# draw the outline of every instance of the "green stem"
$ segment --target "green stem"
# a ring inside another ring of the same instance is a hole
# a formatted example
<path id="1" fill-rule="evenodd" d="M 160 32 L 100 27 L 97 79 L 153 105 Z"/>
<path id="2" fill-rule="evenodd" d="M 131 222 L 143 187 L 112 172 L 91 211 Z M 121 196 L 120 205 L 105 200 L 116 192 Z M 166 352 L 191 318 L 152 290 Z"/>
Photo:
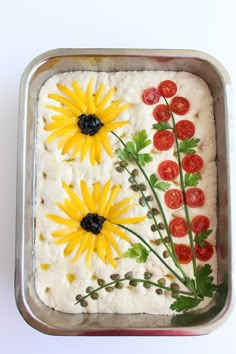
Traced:
<path id="1" fill-rule="evenodd" d="M 190 224 L 190 218 L 188 208 L 186 201 L 186 199 L 184 181 L 182 166 L 180 156 L 178 139 L 176 129 L 176 125 L 174 116 L 169 104 L 165 97 L 163 97 L 171 113 L 172 120 L 173 124 L 173 128 L 175 137 L 176 148 L 177 152 L 178 163 L 180 174 L 181 189 L 183 194 L 184 202 L 185 215 L 186 215 L 187 222 L 189 234 L 190 247 L 191 247 L 193 258 L 193 270 L 196 278 L 197 270 L 196 260 L 194 246 L 194 241 Z"/>
<path id="2" fill-rule="evenodd" d="M 156 257 L 160 260 L 171 273 L 175 275 L 175 277 L 179 279 L 180 282 L 186 286 L 186 278 L 183 278 L 172 269 L 161 257 L 150 245 L 145 239 L 136 233 L 136 232 L 129 228 L 123 225 L 119 224 L 116 224 L 120 227 L 133 234 L 134 235 L 143 242 Z"/>
<path id="3" fill-rule="evenodd" d="M 129 277 L 125 278 L 119 279 L 103 285 L 93 290 L 89 293 L 83 297 L 78 301 L 74 304 L 76 305 L 82 301 L 89 297 L 93 294 L 98 292 L 103 289 L 116 284 L 119 283 L 126 281 L 132 281 L 144 283 L 147 283 L 158 288 L 172 292 L 173 292 L 173 289 L 169 287 L 167 287 L 158 283 L 153 282 L 149 280 L 136 278 Z M 180 290 L 176 290 L 175 292 L 180 294 L 185 295 L 191 296 L 193 295 L 192 293 Z"/>

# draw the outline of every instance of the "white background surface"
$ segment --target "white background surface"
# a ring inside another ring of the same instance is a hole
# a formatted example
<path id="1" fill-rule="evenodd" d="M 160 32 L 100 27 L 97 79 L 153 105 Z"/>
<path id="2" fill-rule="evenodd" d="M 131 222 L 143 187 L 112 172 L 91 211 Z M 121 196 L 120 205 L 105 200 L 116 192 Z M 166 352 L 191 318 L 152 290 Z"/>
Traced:
<path id="1" fill-rule="evenodd" d="M 94 337 L 53 337 L 42 334 L 29 327 L 21 317 L 15 305 L 13 286 L 14 273 L 15 191 L 15 176 L 16 172 L 18 88 L 21 75 L 27 64 L 39 54 L 50 49 L 63 47 L 92 48 L 177 48 L 202 50 L 216 57 L 228 69 L 236 93 L 236 78 L 235 42 L 236 34 L 236 5 L 234 0 L 202 0 L 194 1 L 188 0 L 136 1 L 121 0 L 117 1 L 65 0 L 35 0 L 2 1 L 0 9 L 0 44 L 1 48 L 0 61 L 0 158 L 1 167 L 0 180 L 1 221 L 0 244 L 0 339 L 1 353 L 18 354 L 79 353 L 126 353 L 130 350 L 134 353 L 156 352 L 190 354 L 222 353 L 222 349 L 230 354 L 236 352 L 235 345 L 236 310 L 222 326 L 209 335 L 200 337 Z M 232 175 L 235 175 L 235 154 L 231 148 Z M 232 192 L 234 197 L 236 191 L 234 187 Z M 235 202 L 232 211 L 235 215 Z M 231 133 L 235 135 L 236 131 L 232 129 Z M 236 97 L 234 92 L 234 102 Z"/>

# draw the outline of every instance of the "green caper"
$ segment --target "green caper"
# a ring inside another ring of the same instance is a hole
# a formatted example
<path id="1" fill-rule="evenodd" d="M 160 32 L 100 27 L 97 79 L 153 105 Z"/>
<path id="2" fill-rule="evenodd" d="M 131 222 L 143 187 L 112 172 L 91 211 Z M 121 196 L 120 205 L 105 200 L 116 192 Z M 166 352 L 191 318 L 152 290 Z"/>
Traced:
<path id="1" fill-rule="evenodd" d="M 158 284 L 162 285 L 163 286 L 167 285 L 166 284 L 166 279 L 165 278 L 161 278 L 159 279 L 158 280 Z"/>
<path id="2" fill-rule="evenodd" d="M 113 280 L 116 280 L 120 279 L 120 275 L 118 274 L 113 274 L 109 277 Z"/>
<path id="3" fill-rule="evenodd" d="M 105 290 L 108 292 L 112 292 L 113 291 L 113 287 L 109 286 L 110 287 L 106 287 Z"/>
<path id="4" fill-rule="evenodd" d="M 120 281 L 119 283 L 116 283 L 115 288 L 120 289 L 122 289 L 124 287 L 124 283 L 123 285 Z"/>
<path id="5" fill-rule="evenodd" d="M 133 169 L 131 173 L 133 177 L 134 175 L 134 177 L 138 176 L 138 170 L 137 169 Z"/>
<path id="6" fill-rule="evenodd" d="M 151 279 L 152 275 L 153 274 L 149 272 L 145 272 L 144 275 L 144 279 L 148 280 Z"/>
<path id="7" fill-rule="evenodd" d="M 151 196 L 147 196 L 146 199 L 148 202 L 153 201 L 153 197 L 150 195 Z"/>
<path id="8" fill-rule="evenodd" d="M 94 290 L 92 286 L 88 286 L 86 289 L 86 293 L 89 293 Z"/>
<path id="9" fill-rule="evenodd" d="M 80 301 L 81 300 L 83 296 L 79 294 L 74 298 L 78 301 Z"/>
<path id="10" fill-rule="evenodd" d="M 140 197 L 139 199 L 139 203 L 141 206 L 145 206 L 146 204 L 144 197 Z"/>
<path id="11" fill-rule="evenodd" d="M 162 243 L 161 239 L 156 239 L 158 240 L 155 240 L 156 245 L 161 245 Z"/>
<path id="12" fill-rule="evenodd" d="M 138 283 L 136 282 L 138 281 L 130 280 L 129 283 L 130 286 L 136 287 Z"/>
<path id="13" fill-rule="evenodd" d="M 134 183 L 135 181 L 133 177 L 131 175 L 128 180 L 130 183 Z"/>
<path id="14" fill-rule="evenodd" d="M 139 191 L 139 186 L 134 184 L 130 186 L 131 189 L 136 192 Z"/>
<path id="15" fill-rule="evenodd" d="M 152 211 L 153 215 L 158 215 L 159 213 L 158 209 L 154 208 L 152 208 Z"/>
<path id="16" fill-rule="evenodd" d="M 164 239 L 165 242 L 168 243 L 170 242 L 170 239 L 167 235 Z"/>
<path id="17" fill-rule="evenodd" d="M 123 276 L 126 278 L 133 278 L 133 273 L 134 272 L 130 271 L 128 272 Z"/>
<path id="18" fill-rule="evenodd" d="M 97 279 L 97 282 L 99 286 L 104 286 L 105 285 L 105 281 L 102 279 Z"/>
<path id="19" fill-rule="evenodd" d="M 92 292 L 91 297 L 93 300 L 97 300 L 99 296 L 98 293 L 93 293 Z"/>
<path id="20" fill-rule="evenodd" d="M 154 216 L 153 215 L 151 211 L 148 211 L 147 214 L 147 218 L 150 219 Z"/>
<path id="21" fill-rule="evenodd" d="M 87 307 L 88 305 L 87 301 L 86 300 L 82 300 L 80 303 L 81 306 L 83 307 Z"/>
<path id="22" fill-rule="evenodd" d="M 170 257 L 169 256 L 169 253 L 166 249 L 163 253 L 163 257 L 166 258 Z"/>
<path id="23" fill-rule="evenodd" d="M 145 184 L 141 183 L 139 184 L 139 188 L 141 191 L 145 191 L 147 187 L 146 186 Z"/>
<path id="24" fill-rule="evenodd" d="M 155 232 L 155 230 L 156 232 L 158 228 L 157 227 L 154 223 L 152 226 L 151 224 L 151 231 Z"/>
<path id="25" fill-rule="evenodd" d="M 160 289 L 156 289 L 156 294 L 158 295 L 162 295 L 163 294 L 163 290 L 159 288 Z"/>
<path id="26" fill-rule="evenodd" d="M 171 296 L 173 297 L 171 298 L 175 298 L 175 299 L 179 297 L 179 293 L 177 292 L 172 292 Z"/>
<path id="27" fill-rule="evenodd" d="M 127 167 L 128 166 L 128 162 L 126 161 L 122 161 L 119 163 L 121 167 Z"/>
<path id="28" fill-rule="evenodd" d="M 115 168 L 117 172 L 122 173 L 124 170 L 125 169 L 121 166 L 118 166 Z"/>
<path id="29" fill-rule="evenodd" d="M 160 222 L 159 224 L 158 222 L 158 226 L 159 230 L 164 230 L 165 229 L 165 225 L 164 224 Z"/>
<path id="30" fill-rule="evenodd" d="M 149 289 L 151 286 L 151 284 L 146 282 L 144 282 L 143 285 L 144 288 Z"/>
<path id="31" fill-rule="evenodd" d="M 180 287 L 179 286 L 177 283 L 171 283 L 170 288 L 171 286 L 171 288 L 174 292 L 178 291 Z"/>

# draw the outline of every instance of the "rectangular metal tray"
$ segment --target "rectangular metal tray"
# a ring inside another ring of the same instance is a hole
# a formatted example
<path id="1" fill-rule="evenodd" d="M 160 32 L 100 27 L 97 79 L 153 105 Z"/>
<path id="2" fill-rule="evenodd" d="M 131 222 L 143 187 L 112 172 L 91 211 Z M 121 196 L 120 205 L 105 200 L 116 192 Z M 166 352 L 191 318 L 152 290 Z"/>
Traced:
<path id="1" fill-rule="evenodd" d="M 85 49 L 56 49 L 43 54 L 33 60 L 28 66 L 23 74 L 21 82 L 19 104 L 18 168 L 17 179 L 16 241 L 15 286 L 15 297 L 18 308 L 24 319 L 34 328 L 47 334 L 58 335 L 196 335 L 208 333 L 221 324 L 229 314 L 231 306 L 232 288 L 230 195 L 229 177 L 228 138 L 228 114 L 229 110 L 228 93 L 230 89 L 230 81 L 227 73 L 218 61 L 206 54 L 198 51 L 173 50 Z M 61 313 L 49 308 L 39 300 L 34 287 L 34 269 L 33 265 L 34 243 L 34 222 L 33 217 L 35 170 L 35 136 L 37 116 L 37 102 L 40 89 L 47 79 L 56 74 L 76 70 L 107 71 L 160 70 L 187 71 L 197 75 L 208 83 L 213 97 L 214 112 L 216 129 L 217 155 L 217 206 L 218 227 L 217 236 L 218 280 L 223 284 L 208 307 L 198 312 L 174 316 L 162 316 L 143 314 L 122 315 L 100 314 L 80 314 L 76 315 Z"/>

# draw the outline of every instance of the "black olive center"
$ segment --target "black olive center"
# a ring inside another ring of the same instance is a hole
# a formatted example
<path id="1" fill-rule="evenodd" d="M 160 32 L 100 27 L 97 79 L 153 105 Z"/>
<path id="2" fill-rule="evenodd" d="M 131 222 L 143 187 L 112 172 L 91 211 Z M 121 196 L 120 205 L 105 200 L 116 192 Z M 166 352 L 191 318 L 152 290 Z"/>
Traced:
<path id="1" fill-rule="evenodd" d="M 81 131 L 81 133 L 86 135 L 93 136 L 99 131 L 104 124 L 100 121 L 101 120 L 94 115 L 96 114 L 91 114 L 87 115 L 83 114 L 78 117 L 78 123 L 77 123 Z"/>
<path id="2" fill-rule="evenodd" d="M 89 213 L 81 220 L 80 224 L 83 229 L 87 231 L 97 235 L 98 234 L 101 232 L 102 226 L 106 219 L 106 218 L 97 214 L 91 213 Z"/>

